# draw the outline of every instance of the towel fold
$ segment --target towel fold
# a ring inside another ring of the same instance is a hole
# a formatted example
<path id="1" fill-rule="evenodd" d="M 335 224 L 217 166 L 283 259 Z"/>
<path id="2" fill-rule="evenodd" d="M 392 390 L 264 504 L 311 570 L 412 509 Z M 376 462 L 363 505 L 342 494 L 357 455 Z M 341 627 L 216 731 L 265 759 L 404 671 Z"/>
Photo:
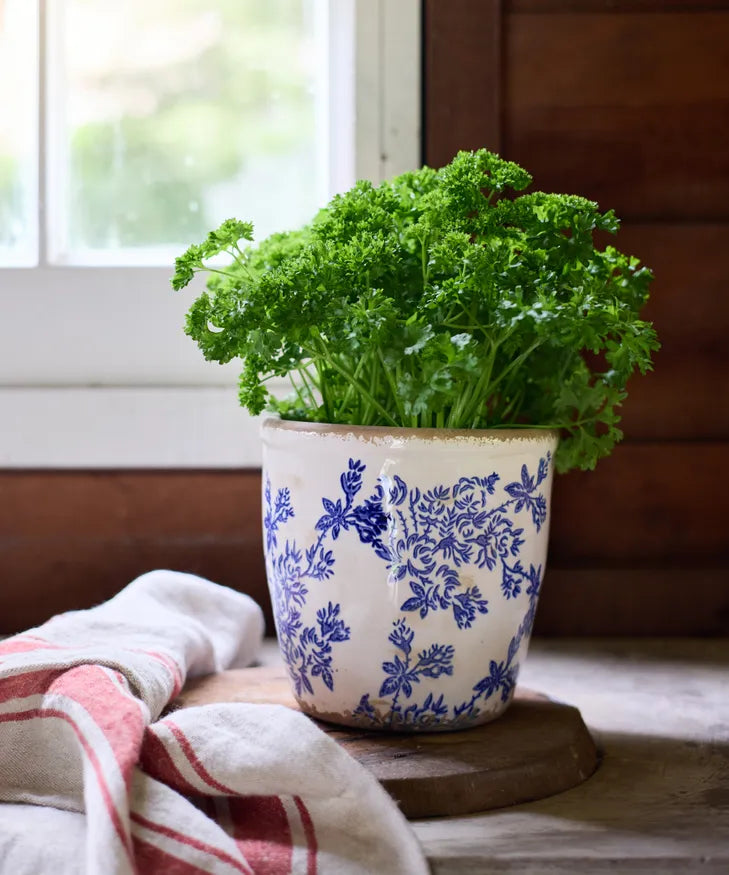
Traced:
<path id="1" fill-rule="evenodd" d="M 138 578 L 110 601 L 90 610 L 59 615 L 40 627 L 0 643 L 0 875 L 128 875 L 191 875 L 195 873 L 275 875 L 363 875 L 369 873 L 420 875 L 428 871 L 423 854 L 403 815 L 374 778 L 303 715 L 277 705 L 222 704 L 187 708 L 159 717 L 189 677 L 250 664 L 259 649 L 264 625 L 260 608 L 247 596 L 187 574 L 159 570 Z"/>

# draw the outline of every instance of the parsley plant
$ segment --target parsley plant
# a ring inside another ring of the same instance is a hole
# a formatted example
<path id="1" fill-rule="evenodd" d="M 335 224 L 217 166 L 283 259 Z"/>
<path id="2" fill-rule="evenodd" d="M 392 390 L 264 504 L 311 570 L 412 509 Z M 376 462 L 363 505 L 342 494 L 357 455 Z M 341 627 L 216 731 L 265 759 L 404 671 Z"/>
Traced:
<path id="1" fill-rule="evenodd" d="M 449 166 L 406 173 L 376 187 L 363 181 L 335 199 L 305 228 L 240 247 L 253 236 L 252 224 L 231 219 L 177 259 L 173 288 L 184 288 L 196 272 L 208 271 L 208 289 L 190 306 L 186 329 L 208 359 L 223 363 L 241 357 L 240 401 L 255 415 L 267 407 L 287 419 L 347 424 L 474 429 L 535 427 L 560 429 L 562 437 L 556 459 L 557 469 L 590 468 L 620 440 L 619 408 L 626 396 L 626 382 L 635 371 L 647 372 L 658 343 L 652 325 L 638 318 L 653 275 L 635 259 L 612 248 L 595 249 L 593 231 L 617 232 L 618 221 L 612 211 L 600 213 L 596 204 L 581 197 L 537 192 L 513 197 L 532 182 L 526 170 L 485 150 L 459 153 Z M 267 389 L 267 380 L 284 375 L 290 379 L 295 394 L 287 401 L 276 400 Z M 223 252 L 231 258 L 228 267 L 208 261 Z"/>

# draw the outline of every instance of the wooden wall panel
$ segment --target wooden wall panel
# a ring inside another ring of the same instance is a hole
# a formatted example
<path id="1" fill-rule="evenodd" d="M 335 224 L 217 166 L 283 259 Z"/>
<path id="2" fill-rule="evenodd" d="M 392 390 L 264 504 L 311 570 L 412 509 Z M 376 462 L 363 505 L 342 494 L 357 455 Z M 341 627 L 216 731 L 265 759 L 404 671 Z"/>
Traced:
<path id="1" fill-rule="evenodd" d="M 729 594 L 729 536 L 726 526 L 729 515 L 729 490 L 727 484 L 727 452 L 724 442 L 659 442 L 622 444 L 592 472 L 571 472 L 555 479 L 549 561 L 556 566 L 625 567 L 672 565 L 727 565 L 727 590 Z"/>
<path id="2" fill-rule="evenodd" d="M 477 145 L 460 139 L 458 125 L 444 125 L 437 104 L 427 99 L 448 69 L 448 82 L 461 89 L 460 106 L 469 105 L 470 117 L 498 104 L 500 154 L 525 166 L 535 175 L 535 188 L 579 193 L 615 210 L 625 223 L 614 244 L 641 258 L 657 275 L 646 317 L 654 321 L 664 348 L 655 356 L 656 373 L 634 380 L 622 415 L 627 441 L 592 473 L 572 473 L 555 483 L 550 559 L 536 628 L 544 634 L 727 634 L 729 624 L 729 448 L 729 170 L 729 0 L 504 0 L 498 22 L 502 44 L 498 71 L 488 59 L 489 78 L 469 76 L 477 62 L 478 48 L 466 58 L 441 41 L 438 64 L 425 63 L 426 163 L 445 164 L 458 149 Z M 446 4 L 430 3 L 426 46 L 441 29 L 459 30 Z M 472 32 L 488 25 L 475 0 L 463 25 Z"/>
<path id="3" fill-rule="evenodd" d="M 729 636 L 729 576 L 726 565 L 714 567 L 695 564 L 653 568 L 611 567 L 562 568 L 548 563 L 538 608 L 534 634 L 546 636 Z"/>
<path id="4" fill-rule="evenodd" d="M 600 13 L 607 14 L 622 13 L 635 14 L 675 12 L 683 12 L 698 13 L 727 10 L 729 6 L 728 0 L 504 0 L 503 5 L 506 12 L 510 14 L 528 13 L 532 14 L 577 13 Z"/>
<path id="5" fill-rule="evenodd" d="M 260 473 L 244 471 L 104 472 L 0 472 L 0 635 L 38 624 L 56 612 L 88 607 L 108 598 L 141 573 L 160 567 L 192 572 L 250 594 L 266 611 L 269 631 L 273 631 L 261 548 Z"/>
<path id="6" fill-rule="evenodd" d="M 729 16 L 728 12 L 643 14 L 614 13 L 610 14 L 553 13 L 508 15 L 504 24 L 503 75 L 503 148 L 508 157 L 526 166 L 534 175 L 537 189 L 580 193 L 616 210 L 625 220 L 729 220 L 729 150 L 717 146 L 729 142 Z"/>
<path id="7" fill-rule="evenodd" d="M 729 350 L 729 295 L 726 288 L 729 275 L 729 224 L 693 223 L 671 223 L 649 224 L 624 223 L 616 236 L 605 235 L 600 242 L 616 245 L 620 250 L 637 256 L 652 269 L 656 277 L 644 315 L 655 322 L 665 346 L 677 351 L 687 352 L 698 348 L 721 352 Z"/>
<path id="8" fill-rule="evenodd" d="M 500 78 L 502 45 L 501 32 L 501 0 L 449 0 L 447 16 L 443 14 L 443 0 L 424 0 L 424 60 L 427 76 L 423 110 L 426 163 L 440 167 L 453 157 L 452 143 L 457 141 L 459 150 L 486 147 L 498 152 L 501 147 L 501 92 L 492 85 Z"/>
<path id="9" fill-rule="evenodd" d="M 651 441 L 664 440 L 713 440 L 726 439 L 729 435 L 729 355 L 726 350 L 716 352 L 700 350 L 693 354 L 680 355 L 672 353 L 667 344 L 655 358 L 655 371 L 644 377 L 636 375 L 628 384 L 628 397 L 621 410 L 622 419 L 620 425 L 628 441 L 635 439 Z"/>
<path id="10" fill-rule="evenodd" d="M 655 356 L 655 371 L 647 377 L 636 377 L 629 387 L 629 397 L 623 411 L 623 428 L 627 437 L 643 440 L 679 439 L 684 440 L 729 439 L 729 296 L 726 292 L 729 275 L 729 224 L 705 224 L 666 223 L 662 224 L 626 224 L 611 242 L 624 252 L 637 255 L 654 270 L 655 277 L 649 302 L 644 312 L 645 318 L 653 321 L 663 347 Z"/>
<path id="11" fill-rule="evenodd" d="M 110 597 L 138 575 L 158 567 L 191 572 L 250 594 L 264 608 L 270 633 L 273 629 L 261 547 L 259 471 L 183 472 L 33 472 L 0 473 L 0 494 L 3 498 L 0 522 L 0 635 L 36 626 L 57 612 L 90 607 Z M 553 539 L 538 617 L 539 634 L 729 634 L 729 577 L 725 535 L 718 521 L 728 498 L 717 483 L 716 463 L 722 461 L 717 446 L 697 447 L 624 446 L 593 475 L 567 475 L 555 484 L 552 524 Z M 695 550 L 707 520 L 701 509 L 709 506 L 717 517 L 709 533 L 710 550 Z M 693 514 L 676 500 L 682 487 L 695 496 Z M 592 513 L 574 514 L 575 497 Z M 662 547 L 673 542 L 669 558 Z M 629 495 L 622 490 L 627 479 Z"/>
<path id="12" fill-rule="evenodd" d="M 658 275 L 647 316 L 654 319 L 664 344 L 653 376 L 635 382 L 623 417 L 628 440 L 592 474 L 568 474 L 555 484 L 551 552 L 536 625 L 539 634 L 630 635 L 729 634 L 729 416 L 728 379 L 729 275 L 729 66 L 729 0 L 450 0 L 425 0 L 424 93 L 426 163 L 441 166 L 460 148 L 490 147 L 534 170 L 540 187 L 590 194 L 628 219 L 616 242 L 619 248 L 639 255 Z M 260 542 L 260 473 L 248 471 L 168 472 L 0 472 L 0 634 L 37 624 L 59 611 L 90 606 L 112 595 L 139 573 L 161 566 L 190 571 L 250 593 L 270 613 Z"/>

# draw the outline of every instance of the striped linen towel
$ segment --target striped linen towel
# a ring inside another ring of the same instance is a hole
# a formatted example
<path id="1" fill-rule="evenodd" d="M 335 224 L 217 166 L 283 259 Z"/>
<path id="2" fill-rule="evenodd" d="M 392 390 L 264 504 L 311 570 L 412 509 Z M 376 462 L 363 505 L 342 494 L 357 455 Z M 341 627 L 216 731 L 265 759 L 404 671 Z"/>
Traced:
<path id="1" fill-rule="evenodd" d="M 0 875 L 128 875 L 191 875 L 195 873 L 275 875 L 356 875 L 363 873 L 419 875 L 428 871 L 422 852 L 404 817 L 373 777 L 303 715 L 280 706 L 224 704 L 182 709 L 160 719 L 165 706 L 178 694 L 186 678 L 250 664 L 260 645 L 264 620 L 251 598 L 191 575 L 157 570 L 137 579 L 110 601 L 92 609 L 57 616 L 39 628 L 0 642 Z"/>

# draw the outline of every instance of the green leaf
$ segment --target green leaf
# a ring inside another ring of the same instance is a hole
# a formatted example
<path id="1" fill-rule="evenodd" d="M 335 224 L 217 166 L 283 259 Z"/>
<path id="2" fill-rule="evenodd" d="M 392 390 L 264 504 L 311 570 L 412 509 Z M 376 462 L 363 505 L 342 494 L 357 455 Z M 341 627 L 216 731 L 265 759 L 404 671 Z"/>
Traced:
<path id="1" fill-rule="evenodd" d="M 286 418 L 359 424 L 474 428 L 523 427 L 558 428 L 563 436 L 555 461 L 559 470 L 592 467 L 620 441 L 619 416 L 629 378 L 652 369 L 652 353 L 660 347 L 653 327 L 639 317 L 653 276 L 634 256 L 594 246 L 594 231 L 618 232 L 619 222 L 612 211 L 601 213 L 595 203 L 579 196 L 536 192 L 518 195 L 532 180 L 526 170 L 485 150 L 459 153 L 446 168 L 412 170 L 378 186 L 362 181 L 334 199 L 303 229 L 271 236 L 252 246 L 253 226 L 231 218 L 176 259 L 172 287 L 182 290 L 199 271 L 208 274 L 208 289 L 190 306 L 185 329 L 210 361 L 242 360 L 239 399 L 254 414 L 268 407 Z M 271 377 L 290 376 L 293 396 L 284 402 L 273 398 L 265 387 Z M 230 263 L 220 268 L 222 253 Z"/>

